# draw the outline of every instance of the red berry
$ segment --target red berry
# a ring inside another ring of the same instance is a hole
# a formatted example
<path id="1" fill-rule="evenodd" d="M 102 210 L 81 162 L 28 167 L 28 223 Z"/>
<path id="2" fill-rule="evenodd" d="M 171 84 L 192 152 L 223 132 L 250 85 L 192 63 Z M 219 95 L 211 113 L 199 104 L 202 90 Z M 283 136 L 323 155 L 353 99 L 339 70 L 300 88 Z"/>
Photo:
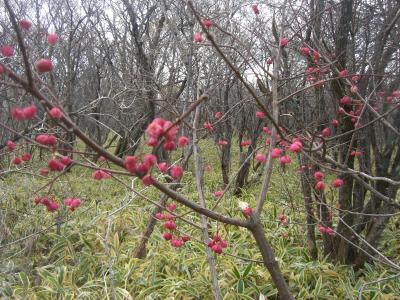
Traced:
<path id="1" fill-rule="evenodd" d="M 257 153 L 259 154 L 256 154 L 255 158 L 258 162 L 263 163 L 261 162 L 265 162 L 266 158 L 267 157 L 263 154 L 261 153 Z"/>
<path id="2" fill-rule="evenodd" d="M 170 151 L 174 151 L 175 149 L 175 142 L 173 141 L 166 141 L 163 146 L 165 150 Z"/>
<path id="3" fill-rule="evenodd" d="M 124 161 L 124 166 L 130 173 L 134 173 L 136 168 L 136 158 L 133 156 L 127 156 Z"/>
<path id="4" fill-rule="evenodd" d="M 302 55 L 306 56 L 309 56 L 310 54 L 310 49 L 307 47 L 303 47 L 302 48 L 301 47 L 299 51 Z"/>
<path id="5" fill-rule="evenodd" d="M 171 245 L 176 248 L 178 248 L 182 246 L 183 245 L 183 241 L 180 240 L 176 238 L 172 238 L 171 241 Z"/>
<path id="6" fill-rule="evenodd" d="M 165 216 L 163 216 L 165 215 L 160 212 L 159 212 L 155 214 L 155 218 L 159 220 L 163 220 Z"/>
<path id="7" fill-rule="evenodd" d="M 216 244 L 211 247 L 212 251 L 218 254 L 221 254 L 222 252 L 222 247 L 218 244 Z"/>
<path id="8" fill-rule="evenodd" d="M 21 158 L 17 157 L 16 157 L 10 162 L 15 165 L 20 165 L 22 162 Z"/>
<path id="9" fill-rule="evenodd" d="M 322 136 L 326 138 L 330 136 L 331 135 L 331 131 L 330 128 L 326 127 L 328 128 L 324 128 L 322 131 Z"/>
<path id="10" fill-rule="evenodd" d="M 201 43 L 203 40 L 201 33 L 197 32 L 196 32 L 193 37 L 194 42 L 199 43 Z"/>
<path id="11" fill-rule="evenodd" d="M 23 161 L 29 161 L 31 159 L 32 155 L 29 153 L 24 153 L 26 154 L 22 155 L 22 157 L 21 157 Z"/>
<path id="12" fill-rule="evenodd" d="M 219 244 L 222 248 L 227 248 L 228 247 L 228 243 L 224 240 L 221 240 Z"/>
<path id="13" fill-rule="evenodd" d="M 146 186 L 149 186 L 153 184 L 153 179 L 150 174 L 145 175 L 142 179 L 142 183 Z"/>
<path id="14" fill-rule="evenodd" d="M 189 138 L 185 136 L 181 136 L 178 140 L 178 144 L 180 148 L 183 148 L 188 144 Z"/>
<path id="15" fill-rule="evenodd" d="M 57 107 L 53 107 L 49 112 L 49 114 L 52 118 L 57 119 L 61 119 L 62 115 L 62 114 L 61 110 Z"/>
<path id="16" fill-rule="evenodd" d="M 344 69 L 345 70 L 340 71 L 338 75 L 340 76 L 338 77 L 342 77 L 341 78 L 349 76 L 349 74 L 348 70 Z"/>
<path id="17" fill-rule="evenodd" d="M 62 163 L 55 159 L 52 159 L 48 161 L 48 167 L 51 169 L 49 170 L 55 171 L 59 171 L 57 172 L 63 171 L 64 167 L 66 166 L 62 164 Z"/>
<path id="18" fill-rule="evenodd" d="M 283 47 L 287 46 L 288 44 L 289 39 L 285 37 L 286 38 L 282 38 L 280 41 L 280 46 Z"/>
<path id="19" fill-rule="evenodd" d="M 260 12 L 257 4 L 252 4 L 252 9 L 254 14 L 258 15 Z"/>
<path id="20" fill-rule="evenodd" d="M 280 162 L 282 165 L 289 164 L 293 161 L 291 160 L 290 156 L 286 155 L 285 155 L 280 158 Z"/>
<path id="21" fill-rule="evenodd" d="M 322 181 L 318 181 L 315 186 L 315 189 L 321 191 L 325 189 L 325 183 Z"/>
<path id="22" fill-rule="evenodd" d="M 180 179 L 182 177 L 183 173 L 183 171 L 181 167 L 179 166 L 173 166 L 170 171 L 171 177 L 174 179 Z"/>
<path id="23" fill-rule="evenodd" d="M 166 208 L 170 211 L 175 211 L 177 207 L 178 206 L 174 203 L 172 203 Z"/>
<path id="24" fill-rule="evenodd" d="M 7 150 L 11 152 L 12 151 L 14 150 L 16 146 L 14 142 L 10 140 L 8 140 L 7 143 Z"/>
<path id="25" fill-rule="evenodd" d="M 47 38 L 47 42 L 51 45 L 53 46 L 57 43 L 58 39 L 58 35 L 55 33 L 50 33 L 52 34 L 48 34 Z"/>
<path id="26" fill-rule="evenodd" d="M 144 164 L 146 164 L 149 168 L 155 165 L 156 163 L 157 165 L 157 157 L 155 155 L 151 154 L 145 154 L 143 160 Z"/>
<path id="27" fill-rule="evenodd" d="M 282 150 L 278 148 L 275 148 L 271 150 L 271 157 L 275 159 L 276 158 L 280 157 Z"/>
<path id="28" fill-rule="evenodd" d="M 332 182 L 332 186 L 335 188 L 338 188 L 342 186 L 344 182 L 343 181 L 342 179 L 338 178 L 336 179 Z"/>
<path id="29" fill-rule="evenodd" d="M 325 176 L 324 173 L 323 173 L 319 171 L 318 171 L 314 173 L 314 177 L 317 181 L 321 181 L 324 177 Z"/>
<path id="30" fill-rule="evenodd" d="M 47 205 L 47 209 L 49 212 L 53 212 L 57 211 L 59 206 L 58 207 L 58 203 L 53 200 L 54 201 L 52 201 Z"/>
<path id="31" fill-rule="evenodd" d="M 147 174 L 149 170 L 149 166 L 148 165 L 144 163 L 141 163 L 137 165 L 135 171 L 139 176 L 143 176 Z"/>
<path id="32" fill-rule="evenodd" d="M 256 118 L 260 118 L 261 119 L 265 117 L 265 113 L 261 111 L 257 111 L 256 114 Z"/>
<path id="33" fill-rule="evenodd" d="M 172 238 L 172 234 L 167 232 L 163 234 L 163 238 L 166 240 L 171 240 Z"/>
<path id="34" fill-rule="evenodd" d="M 71 164 L 72 162 L 71 158 L 68 156 L 63 156 L 60 161 L 63 165 L 67 166 Z"/>
<path id="35" fill-rule="evenodd" d="M 53 70 L 53 65 L 51 60 L 49 59 L 40 59 L 35 63 L 35 67 L 38 73 L 42 73 L 49 72 Z"/>
<path id="36" fill-rule="evenodd" d="M 13 56 L 14 52 L 14 50 L 10 45 L 6 45 L 1 48 L 1 54 L 6 57 L 10 57 Z"/>
<path id="37" fill-rule="evenodd" d="M 221 191 L 215 191 L 214 194 L 215 197 L 218 198 L 222 196 L 223 194 L 223 192 Z"/>
<path id="38" fill-rule="evenodd" d="M 25 19 L 23 19 L 19 21 L 19 23 L 21 27 L 22 28 L 26 30 L 29 30 L 31 28 L 32 24 L 29 20 Z"/>
<path id="39" fill-rule="evenodd" d="M 176 228 L 176 223 L 175 225 L 174 221 L 170 220 L 171 221 L 167 221 L 164 225 L 165 228 L 169 230 L 175 230 Z"/>
<path id="40" fill-rule="evenodd" d="M 295 153 L 300 153 L 302 149 L 303 146 L 301 142 L 300 141 L 296 141 L 292 143 L 289 147 L 289 151 Z"/>
<path id="41" fill-rule="evenodd" d="M 243 209 L 243 212 L 246 217 L 250 217 L 252 215 L 253 211 L 251 207 L 247 207 Z"/>
<path id="42" fill-rule="evenodd" d="M 160 164 L 159 162 L 158 167 L 161 173 L 166 173 L 168 169 L 167 163 L 163 162 L 161 163 Z"/>
<path id="43" fill-rule="evenodd" d="M 46 168 L 42 168 L 41 170 L 40 168 L 39 174 L 42 176 L 47 176 L 49 172 L 50 171 Z"/>
<path id="44" fill-rule="evenodd" d="M 97 170 L 92 173 L 92 178 L 96 180 L 98 180 L 107 179 L 111 177 L 108 173 L 102 170 Z"/>
<path id="45" fill-rule="evenodd" d="M 202 23 L 205 28 L 207 29 L 211 28 L 213 24 L 212 20 L 208 19 L 204 19 Z"/>

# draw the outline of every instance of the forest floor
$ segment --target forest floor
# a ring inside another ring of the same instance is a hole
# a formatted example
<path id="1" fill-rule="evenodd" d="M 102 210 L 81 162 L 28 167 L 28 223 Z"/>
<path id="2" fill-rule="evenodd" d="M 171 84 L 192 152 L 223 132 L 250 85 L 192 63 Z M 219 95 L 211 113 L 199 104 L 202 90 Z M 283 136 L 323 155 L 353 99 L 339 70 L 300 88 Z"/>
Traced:
<path id="1" fill-rule="evenodd" d="M 75 167 L 52 186 L 52 193 L 61 205 L 63 199 L 73 196 L 82 199 L 82 205 L 74 212 L 67 211 L 62 205 L 58 213 L 48 213 L 43 206 L 34 204 L 34 192 L 49 180 L 32 174 L 28 170 L 8 175 L 4 180 L 0 180 L 1 212 L 0 281 L 1 286 L 0 295 L 7 299 L 110 299 L 113 293 L 119 299 L 212 299 L 211 283 L 204 245 L 201 241 L 201 231 L 177 220 L 178 229 L 190 236 L 191 240 L 180 248 L 173 248 L 162 236 L 164 229 L 160 222 L 148 242 L 146 259 L 133 259 L 133 254 L 153 207 L 149 201 L 133 194 L 122 185 L 114 180 L 95 181 L 91 177 L 91 171 L 80 167 Z M 297 163 L 293 163 L 283 169 L 279 166 L 275 169 L 262 218 L 267 237 L 271 243 L 284 275 L 296 299 L 358 299 L 360 290 L 364 285 L 362 299 L 400 299 L 400 277 L 376 283 L 369 283 L 397 274 L 381 264 L 368 264 L 361 270 L 355 271 L 349 266 L 333 264 L 324 257 L 320 248 L 318 261 L 309 257 L 307 250 L 305 219 Z M 265 267 L 259 263 L 261 256 L 251 235 L 244 229 L 220 225 L 210 220 L 212 233 L 217 233 L 230 244 L 222 255 L 216 256 L 218 277 L 224 299 L 276 299 L 277 292 Z M 217 149 L 210 141 L 203 141 L 201 146 L 205 159 L 205 190 L 207 204 L 211 207 L 215 201 L 214 191 L 223 189 Z M 246 187 L 240 198 L 227 194 L 217 209 L 233 217 L 243 218 L 238 201 L 248 202 L 250 206 L 254 206 L 259 191 L 259 182 Z M 380 250 L 393 260 L 400 262 L 400 232 L 394 218 L 389 225 L 379 246 Z M 153 188 L 143 186 L 139 179 L 121 178 L 128 186 L 132 186 L 147 198 L 157 202 L 161 195 Z M 185 173 L 180 192 L 197 202 L 197 192 L 191 166 Z M 47 160 L 39 161 L 36 153 L 33 163 L 33 170 L 45 166 Z M 288 225 L 281 225 L 277 217 L 283 210 L 288 220 Z M 185 218 L 200 225 L 199 216 L 189 212 Z M 237 169 L 239 153 L 232 151 L 233 170 Z M 332 203 L 335 191 L 327 188 L 327 202 Z M 179 204 L 176 213 L 188 213 L 187 209 Z M 56 223 L 57 216 L 62 222 L 58 233 Z M 322 240 L 320 232 L 316 232 L 319 246 Z M 252 169 L 250 178 L 256 175 Z"/>

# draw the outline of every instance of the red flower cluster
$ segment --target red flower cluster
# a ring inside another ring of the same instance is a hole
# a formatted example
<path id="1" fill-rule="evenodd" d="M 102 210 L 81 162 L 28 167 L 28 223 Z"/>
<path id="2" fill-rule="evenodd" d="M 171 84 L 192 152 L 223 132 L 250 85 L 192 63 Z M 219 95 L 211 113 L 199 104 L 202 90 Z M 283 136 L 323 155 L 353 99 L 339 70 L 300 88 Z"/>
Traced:
<path id="1" fill-rule="evenodd" d="M 166 220 L 164 224 L 164 228 L 171 232 L 166 232 L 163 234 L 163 238 L 168 241 L 170 241 L 171 246 L 177 248 L 178 248 L 182 247 L 185 243 L 186 242 L 190 240 L 189 236 L 185 235 L 179 238 L 179 237 L 173 235 L 173 233 L 176 229 L 177 227 L 175 221 L 174 223 L 174 218 L 175 218 L 172 214 L 168 214 L 158 213 L 154 216 L 159 220 Z M 168 211 L 172 212 L 177 208 L 176 204 L 172 203 L 167 207 Z"/>
<path id="2" fill-rule="evenodd" d="M 319 231 L 323 234 L 331 235 L 331 236 L 335 234 L 332 228 L 323 226 L 324 225 L 320 225 L 319 227 Z"/>
<path id="3" fill-rule="evenodd" d="M 59 206 L 57 202 L 53 199 L 47 196 L 43 197 L 36 197 L 34 201 L 34 202 L 36 205 L 41 204 L 45 206 L 46 206 L 48 212 L 54 212 L 58 210 Z"/>
<path id="4" fill-rule="evenodd" d="M 68 198 L 64 200 L 64 205 L 68 206 L 71 211 L 73 211 L 81 205 L 81 200 L 78 198 Z"/>
<path id="5" fill-rule="evenodd" d="M 161 118 L 155 118 L 149 125 L 146 130 L 146 132 L 149 138 L 147 144 L 153 147 L 157 145 L 160 139 L 163 137 L 165 138 L 164 147 L 167 151 L 175 150 L 175 144 L 176 136 L 178 131 L 178 127 L 172 124 L 172 122 L 165 120 Z"/>
<path id="6" fill-rule="evenodd" d="M 106 172 L 102 170 L 97 170 L 92 173 L 92 178 L 96 180 L 99 180 L 108 179 L 112 176 Z"/>
<path id="7" fill-rule="evenodd" d="M 54 171 L 59 172 L 63 171 L 66 165 L 61 162 L 63 161 L 56 159 L 50 159 L 48 162 L 48 166 L 50 170 Z"/>
<path id="8" fill-rule="evenodd" d="M 40 134 L 36 136 L 36 142 L 38 142 L 40 144 L 49 146 L 53 146 L 57 143 L 57 139 L 54 135 Z"/>
<path id="9" fill-rule="evenodd" d="M 19 121 L 28 120 L 33 119 L 37 114 L 37 110 L 36 106 L 32 104 L 32 105 L 22 108 L 13 108 L 11 111 L 11 117 Z"/>
<path id="10" fill-rule="evenodd" d="M 218 235 L 214 235 L 212 239 L 208 244 L 208 247 L 212 249 L 211 250 L 217 254 L 220 254 L 224 251 L 222 250 L 228 247 L 228 245 L 227 241 L 220 239 L 222 238 Z"/>

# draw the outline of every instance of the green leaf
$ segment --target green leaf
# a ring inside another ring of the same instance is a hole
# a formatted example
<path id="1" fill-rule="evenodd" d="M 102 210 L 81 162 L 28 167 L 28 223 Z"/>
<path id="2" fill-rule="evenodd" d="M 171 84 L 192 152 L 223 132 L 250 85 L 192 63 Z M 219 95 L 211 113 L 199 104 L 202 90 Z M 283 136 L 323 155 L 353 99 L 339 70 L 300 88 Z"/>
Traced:
<path id="1" fill-rule="evenodd" d="M 235 276 L 237 279 L 241 279 L 241 276 L 239 270 L 235 267 L 237 266 L 233 266 L 233 272 Z"/>
<path id="2" fill-rule="evenodd" d="M 236 289 L 238 293 L 242 294 L 244 291 L 245 286 L 244 285 L 244 281 L 241 279 L 240 279 L 237 284 L 237 288 Z"/>
<path id="3" fill-rule="evenodd" d="M 252 263 L 250 263 L 246 268 L 243 273 L 242 277 L 244 278 L 248 276 L 247 275 L 251 272 L 252 268 Z"/>
<path id="4" fill-rule="evenodd" d="M 20 280 L 23 285 L 25 289 L 28 289 L 30 285 L 29 279 L 25 273 L 24 272 L 20 272 L 19 275 Z"/>

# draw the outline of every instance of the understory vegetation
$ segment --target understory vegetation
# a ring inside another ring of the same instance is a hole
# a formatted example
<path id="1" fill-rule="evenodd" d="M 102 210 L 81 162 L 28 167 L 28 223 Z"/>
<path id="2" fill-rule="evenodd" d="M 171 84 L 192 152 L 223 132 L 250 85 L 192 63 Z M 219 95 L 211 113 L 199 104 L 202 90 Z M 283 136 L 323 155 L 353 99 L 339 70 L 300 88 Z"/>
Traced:
<path id="1" fill-rule="evenodd" d="M 1 209 L 9 213 L 2 221 L 6 223 L 1 250 L 0 274 L 1 292 L 6 299 L 108 299 L 113 289 L 117 299 L 212 299 L 210 275 L 200 231 L 177 220 L 180 230 L 190 236 L 190 241 L 177 250 L 162 238 L 163 228 L 158 224 L 147 245 L 148 252 L 145 259 L 133 259 L 133 252 L 154 206 L 148 200 L 125 189 L 118 182 L 108 180 L 98 181 L 92 180 L 90 171 L 75 165 L 69 172 L 54 184 L 53 193 L 64 197 L 73 194 L 81 198 L 83 202 L 79 210 L 72 213 L 63 209 L 57 215 L 45 213 L 44 206 L 35 206 L 32 195 L 36 188 L 46 183 L 46 179 L 21 172 L 9 176 L 0 182 L 1 198 Z M 307 250 L 304 217 L 297 162 L 289 166 L 275 169 L 264 213 L 261 218 L 268 238 L 272 245 L 283 273 L 296 299 L 400 299 L 400 281 L 395 273 L 377 264 L 367 263 L 363 269 L 355 270 L 350 266 L 333 264 L 320 253 L 317 261 L 309 257 Z M 227 251 L 215 257 L 219 281 L 224 299 L 277 299 L 277 291 L 274 287 L 253 239 L 246 230 L 225 225 L 213 226 L 229 244 Z M 208 208 L 216 201 L 212 192 L 221 188 L 221 179 L 217 150 L 211 141 L 203 141 L 200 148 L 204 151 L 206 199 Z M 227 195 L 220 205 L 219 210 L 231 216 L 243 218 L 239 205 L 239 200 L 254 205 L 260 181 L 253 180 L 240 196 Z M 378 248 L 394 261 L 398 261 L 400 252 L 398 221 L 393 217 Z M 196 202 L 197 194 L 191 167 L 185 173 L 180 190 L 191 199 Z M 146 198 L 156 202 L 160 195 L 156 190 L 145 186 L 137 179 L 123 181 L 129 186 L 133 185 Z M 198 222 L 200 218 L 178 204 L 177 213 L 182 214 L 189 213 L 185 218 Z M 288 225 L 282 225 L 277 218 L 283 210 L 288 218 Z M 46 160 L 39 160 L 39 153 L 35 153 L 32 164 L 39 168 Z M 233 164 L 237 164 L 238 153 L 232 153 Z M 331 193 L 338 193 L 332 189 L 326 192 L 328 201 Z M 258 174 L 252 170 L 250 180 Z M 390 277 L 384 282 L 373 282 Z M 321 234 L 316 239 L 321 242 Z M 9 186 L 18 187 L 11 190 Z"/>

